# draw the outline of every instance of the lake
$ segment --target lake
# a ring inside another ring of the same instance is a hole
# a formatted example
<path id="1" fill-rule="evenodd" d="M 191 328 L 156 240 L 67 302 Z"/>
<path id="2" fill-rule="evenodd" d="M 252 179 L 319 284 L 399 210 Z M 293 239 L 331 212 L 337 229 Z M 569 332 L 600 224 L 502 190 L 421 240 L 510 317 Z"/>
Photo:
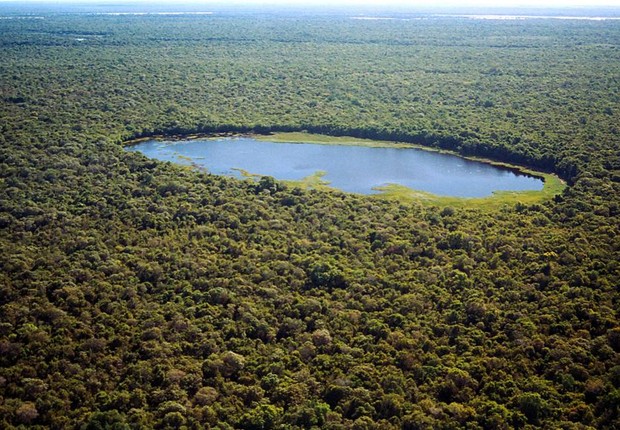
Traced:
<path id="1" fill-rule="evenodd" d="M 488 197 L 495 191 L 512 191 L 541 190 L 544 184 L 541 179 L 482 162 L 469 160 L 453 155 L 412 148 L 378 147 L 343 145 L 330 145 L 311 143 L 279 143 L 260 140 L 250 137 L 227 137 L 206 139 L 175 141 L 150 140 L 128 147 L 127 150 L 140 152 L 151 158 L 204 168 L 212 174 L 242 177 L 242 171 L 260 175 L 271 176 L 281 180 L 300 180 L 322 170 L 326 173 L 322 179 L 330 182 L 330 186 L 348 192 L 366 194 L 378 193 L 374 187 L 390 184 L 396 184 L 442 196 L 467 197 Z"/>

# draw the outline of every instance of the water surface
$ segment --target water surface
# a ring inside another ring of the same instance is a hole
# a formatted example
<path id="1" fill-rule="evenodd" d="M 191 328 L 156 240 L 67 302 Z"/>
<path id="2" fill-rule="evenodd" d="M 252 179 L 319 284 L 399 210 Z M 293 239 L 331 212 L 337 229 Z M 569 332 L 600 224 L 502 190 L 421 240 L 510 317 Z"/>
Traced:
<path id="1" fill-rule="evenodd" d="M 270 176 L 283 180 L 299 180 L 312 175 L 319 171 L 325 171 L 324 180 L 329 181 L 331 186 L 347 192 L 366 194 L 376 193 L 374 187 L 390 184 L 396 184 L 442 196 L 469 197 L 483 197 L 491 195 L 495 191 L 509 191 L 542 190 L 543 184 L 541 179 L 517 173 L 512 170 L 451 155 L 411 148 L 396 148 L 316 144 L 310 143 L 278 143 L 259 140 L 249 137 L 237 137 L 184 141 L 162 141 L 152 140 L 129 147 L 129 151 L 139 151 L 152 158 L 182 164 L 199 166 L 214 174 L 241 177 L 241 171 Z"/>

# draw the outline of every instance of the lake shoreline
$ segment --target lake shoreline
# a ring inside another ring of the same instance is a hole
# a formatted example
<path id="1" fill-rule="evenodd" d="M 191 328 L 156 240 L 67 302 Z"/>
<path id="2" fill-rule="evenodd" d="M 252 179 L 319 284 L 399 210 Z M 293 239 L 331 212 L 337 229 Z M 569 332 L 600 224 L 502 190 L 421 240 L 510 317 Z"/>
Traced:
<path id="1" fill-rule="evenodd" d="M 416 149 L 435 153 L 453 155 L 467 160 L 480 162 L 509 170 L 517 174 L 521 174 L 545 181 L 545 172 L 487 158 L 463 155 L 457 151 L 432 147 L 414 143 L 357 138 L 349 136 L 335 136 L 303 132 L 270 132 L 266 133 L 248 132 L 234 132 L 216 132 L 181 134 L 160 134 L 132 139 L 123 142 L 123 147 L 131 146 L 152 140 L 178 142 L 183 141 L 206 140 L 225 138 L 253 138 L 260 141 L 267 141 L 277 143 L 335 145 L 372 147 L 379 148 Z"/>
<path id="2" fill-rule="evenodd" d="M 531 177 L 545 181 L 547 173 L 535 169 L 481 157 L 463 155 L 457 151 L 433 147 L 412 143 L 382 140 L 364 139 L 347 136 L 334 136 L 300 132 L 277 132 L 269 134 L 257 134 L 253 133 L 240 135 L 273 142 L 282 143 L 306 143 L 328 145 L 360 146 L 382 148 L 415 149 L 442 154 L 452 155 L 467 160 L 480 162 L 505 169 L 515 173 Z M 558 180 L 563 181 L 558 177 Z"/>
<path id="3" fill-rule="evenodd" d="M 413 143 L 366 139 L 347 136 L 336 136 L 303 132 L 271 132 L 267 133 L 226 131 L 222 132 L 158 135 L 149 136 L 125 141 L 123 145 L 129 147 L 150 141 L 167 141 L 174 142 L 244 138 L 277 144 L 307 144 L 337 146 L 352 146 L 397 149 L 415 149 L 427 152 L 455 156 L 464 160 L 483 163 L 512 173 L 519 176 L 524 176 L 539 180 L 543 183 L 541 190 L 498 191 L 484 197 L 466 196 L 448 196 L 421 191 L 414 188 L 403 187 L 393 184 L 381 185 L 373 189 L 379 193 L 370 193 L 365 195 L 373 197 L 395 198 L 402 200 L 424 201 L 440 205 L 450 204 L 458 206 L 464 205 L 483 206 L 488 206 L 491 201 L 508 203 L 517 202 L 522 197 L 524 201 L 534 203 L 550 199 L 564 189 L 565 183 L 555 175 L 508 163 L 477 157 L 465 156 L 455 151 L 430 147 Z M 279 178 L 280 181 L 294 185 L 301 185 L 308 181 Z M 307 185 L 311 186 L 315 181 L 309 181 Z"/>

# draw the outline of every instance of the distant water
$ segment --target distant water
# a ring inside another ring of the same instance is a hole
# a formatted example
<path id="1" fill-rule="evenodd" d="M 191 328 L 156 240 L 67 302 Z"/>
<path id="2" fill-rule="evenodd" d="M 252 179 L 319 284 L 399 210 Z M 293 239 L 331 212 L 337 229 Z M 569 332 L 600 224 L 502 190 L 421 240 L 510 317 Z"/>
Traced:
<path id="1" fill-rule="evenodd" d="M 481 162 L 468 160 L 454 155 L 444 154 L 413 148 L 394 148 L 313 144 L 309 143 L 280 143 L 261 141 L 247 137 L 215 139 L 179 141 L 148 141 L 126 148 L 130 151 L 138 151 L 151 158 L 183 164 L 199 166 L 214 174 L 241 177 L 239 169 L 254 174 L 270 176 L 284 180 L 298 180 L 314 174 L 318 171 L 325 171 L 324 180 L 329 181 L 331 186 L 347 192 L 366 194 L 376 193 L 374 187 L 389 184 L 397 184 L 443 196 L 468 197 L 484 197 L 501 190 L 511 191 L 542 190 L 543 180 Z"/>

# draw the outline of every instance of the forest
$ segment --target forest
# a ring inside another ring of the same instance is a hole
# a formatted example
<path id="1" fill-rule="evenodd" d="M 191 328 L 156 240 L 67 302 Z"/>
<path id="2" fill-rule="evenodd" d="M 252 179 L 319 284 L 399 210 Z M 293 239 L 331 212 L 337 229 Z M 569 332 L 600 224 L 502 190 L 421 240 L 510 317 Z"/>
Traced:
<path id="1" fill-rule="evenodd" d="M 67 429 L 512 429 L 615 429 L 620 421 L 620 21 L 559 19 L 481 20 L 461 17 L 402 15 L 390 20 L 353 19 L 345 14 L 110 15 L 81 13 L 5 14 L 0 10 L 0 428 Z M 433 205 L 291 186 L 268 177 L 255 181 L 222 177 L 125 151 L 123 142 L 158 134 L 308 132 L 420 144 L 557 174 L 568 185 L 561 193 L 539 204 L 519 203 L 496 207 Z"/>

